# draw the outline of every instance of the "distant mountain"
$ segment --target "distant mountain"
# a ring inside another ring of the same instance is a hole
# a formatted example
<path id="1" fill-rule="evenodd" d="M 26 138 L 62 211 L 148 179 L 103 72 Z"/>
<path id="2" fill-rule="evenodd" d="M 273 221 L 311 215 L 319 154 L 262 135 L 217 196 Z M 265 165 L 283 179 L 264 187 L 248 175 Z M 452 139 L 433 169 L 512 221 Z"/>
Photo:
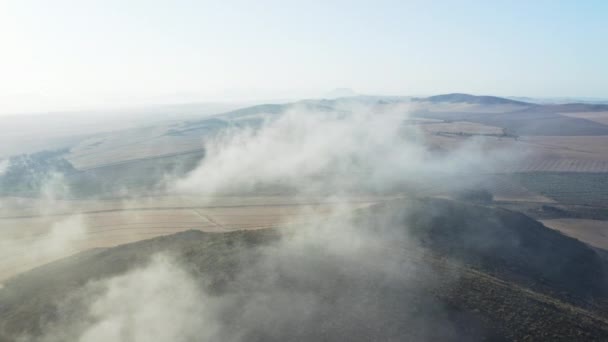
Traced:
<path id="1" fill-rule="evenodd" d="M 413 101 L 423 101 L 435 103 L 462 103 L 486 105 L 503 105 L 508 104 L 512 105 L 529 106 L 535 108 L 549 106 L 550 109 L 565 109 L 577 112 L 584 111 L 600 111 L 608 110 L 608 100 L 604 99 L 570 98 L 541 98 L 519 97 L 480 96 L 462 93 L 452 93 L 448 94 L 443 94 L 427 97 L 414 98 Z M 565 106 L 560 108 L 556 106 Z"/>
<path id="2" fill-rule="evenodd" d="M 566 113 L 571 112 L 601 112 L 608 111 L 608 104 L 601 104 L 579 103 L 566 103 L 564 104 L 547 105 L 540 107 L 546 111 Z"/>
<path id="3" fill-rule="evenodd" d="M 502 105 L 506 104 L 519 105 L 534 105 L 527 102 L 518 101 L 510 99 L 492 96 L 479 96 L 461 93 L 450 93 L 452 94 L 447 94 L 431 96 L 426 98 L 416 98 L 415 101 L 425 101 L 435 103 L 447 102 L 448 103 L 467 103 L 471 104 L 494 105 Z"/>

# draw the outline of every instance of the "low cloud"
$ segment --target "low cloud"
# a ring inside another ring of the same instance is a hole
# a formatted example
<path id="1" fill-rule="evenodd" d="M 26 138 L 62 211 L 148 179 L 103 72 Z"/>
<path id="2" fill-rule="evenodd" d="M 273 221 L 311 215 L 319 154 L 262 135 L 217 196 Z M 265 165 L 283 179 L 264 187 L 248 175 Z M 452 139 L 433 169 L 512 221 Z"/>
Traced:
<path id="1" fill-rule="evenodd" d="M 482 174 L 495 171 L 503 164 L 513 160 L 513 151 L 495 150 L 491 155 L 484 153 L 483 140 L 471 139 L 449 153 L 432 153 L 425 144 L 426 137 L 414 126 L 403 124 L 407 116 L 402 107 L 379 110 L 358 107 L 338 112 L 314 112 L 296 108 L 276 120 L 269 121 L 258 129 L 239 129 L 229 130 L 219 137 L 206 143 L 206 156 L 198 168 L 176 182 L 174 188 L 180 192 L 211 195 L 224 192 L 237 193 L 247 193 L 275 186 L 292 189 L 295 193 L 378 192 L 403 188 L 421 184 L 442 183 L 447 184 L 453 179 L 467 173 Z"/>

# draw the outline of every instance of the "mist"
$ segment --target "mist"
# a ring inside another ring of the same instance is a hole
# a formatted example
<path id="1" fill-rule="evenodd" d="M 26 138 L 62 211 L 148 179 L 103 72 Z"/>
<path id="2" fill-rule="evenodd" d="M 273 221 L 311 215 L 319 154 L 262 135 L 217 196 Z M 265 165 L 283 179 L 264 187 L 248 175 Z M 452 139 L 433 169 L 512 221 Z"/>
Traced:
<path id="1" fill-rule="evenodd" d="M 0 1 L 0 301 L 0 342 L 160 342 L 407 341 L 608 340 L 608 165 L 608 54 L 606 17 L 608 2 L 484 2 L 456 3 L 408 1 L 350 2 L 154 1 Z"/>
<path id="2" fill-rule="evenodd" d="M 237 262 L 234 276 L 222 281 L 212 274 L 199 271 L 184 259 L 169 252 L 155 256 L 148 263 L 116 277 L 91 283 L 63 302 L 66 309 L 58 321 L 46 326 L 44 337 L 23 340 L 96 342 L 109 340 L 124 341 L 249 341 L 315 339 L 323 336 L 333 339 L 368 340 L 370 328 L 389 340 L 408 336 L 417 340 L 455 340 L 458 334 L 443 312 L 443 305 L 433 300 L 418 298 L 420 291 L 446 285 L 435 281 L 437 277 L 427 266 L 412 258 L 419 247 L 402 232 L 393 228 L 397 221 L 387 218 L 379 229 L 370 229 L 369 222 L 362 222 L 347 208 L 336 208 L 330 217 L 312 217 L 284 231 L 270 244 L 252 249 L 238 243 L 229 252 Z M 443 270 L 442 281 L 457 279 L 458 274 L 446 274 Z M 397 321 L 401 322 L 398 328 L 391 325 Z M 379 287 L 388 291 L 379 295 Z"/>
<path id="3" fill-rule="evenodd" d="M 146 264 L 114 277 L 93 281 L 63 302 L 66 312 L 58 321 L 46 323 L 43 337 L 21 337 L 26 341 L 218 341 L 292 340 L 328 337 L 332 339 L 366 340 L 370 330 L 388 341 L 407 337 L 420 341 L 457 340 L 464 333 L 448 321 L 449 311 L 437 301 L 419 296 L 422 290 L 438 289 L 459 278 L 458 272 L 439 271 L 424 259 L 425 248 L 402 227 L 404 213 L 370 218 L 360 213 L 372 204 L 355 206 L 344 199 L 362 194 L 413 199 L 425 189 L 436 187 L 444 191 L 464 189 L 471 184 L 464 179 L 481 177 L 516 159 L 518 154 L 508 150 L 494 151 L 489 155 L 481 140 L 473 140 L 452 150 L 438 153 L 427 148 L 424 137 L 415 126 L 404 125 L 408 108 L 400 107 L 358 107 L 336 112 L 316 112 L 297 107 L 276 119 L 266 119 L 261 126 L 231 128 L 204 142 L 206 156 L 199 166 L 182 178 L 168 177 L 168 193 L 196 195 L 212 200 L 228 194 L 245 196 L 266 193 L 310 197 L 333 203 L 330 211 L 320 212 L 304 206 L 296 219 L 284 223 L 271 244 L 253 248 L 238 244 L 230 245 L 229 251 L 237 261 L 235 273 L 219 287 L 214 275 L 196 270 L 181 257 L 168 253 L 157 255 Z M 54 246 L 73 235 L 65 234 L 47 238 Z M 379 294 L 379 288 L 389 292 Z"/>
<path id="4" fill-rule="evenodd" d="M 367 106 L 351 106 L 336 112 L 316 112 L 297 107 L 275 120 L 267 120 L 259 127 L 244 129 L 232 129 L 205 143 L 206 156 L 199 166 L 185 177 L 176 181 L 173 188 L 179 192 L 204 194 L 231 193 L 247 193 L 275 187 L 286 188 L 297 194 L 335 194 L 359 192 L 393 192 L 421 185 L 446 185 L 452 183 L 455 178 L 474 174 L 478 177 L 496 171 L 503 165 L 514 162 L 519 155 L 508 149 L 494 150 L 490 153 L 486 150 L 482 139 L 473 139 L 446 154 L 433 153 L 425 142 L 425 136 L 413 125 L 406 125 L 408 106 L 399 105 L 383 107 Z"/>
<path id="5" fill-rule="evenodd" d="M 39 232 L 34 234 L 25 235 L 21 233 L 16 229 L 12 229 L 11 232 L 5 232 L 0 243 L 0 256 L 3 260 L 3 268 L 0 269 L 0 281 L 14 274 L 22 272 L 49 262 L 58 259 L 68 256 L 79 250 L 77 247 L 86 237 L 87 233 L 87 226 L 81 215 L 71 215 L 54 221 L 48 220 L 48 228 L 41 228 Z"/>

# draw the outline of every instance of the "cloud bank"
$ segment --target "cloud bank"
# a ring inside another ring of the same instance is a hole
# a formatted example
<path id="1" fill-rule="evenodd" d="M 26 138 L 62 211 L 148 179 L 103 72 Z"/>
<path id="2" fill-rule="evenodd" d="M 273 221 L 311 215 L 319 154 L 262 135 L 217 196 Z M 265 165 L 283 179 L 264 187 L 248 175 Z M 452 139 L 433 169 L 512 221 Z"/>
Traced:
<path id="1" fill-rule="evenodd" d="M 319 192 L 324 193 L 369 191 L 378 192 L 422 184 L 439 183 L 449 184 L 447 179 L 470 173 L 481 174 L 491 172 L 513 159 L 512 151 L 495 151 L 490 155 L 484 153 L 482 141 L 473 139 L 447 154 L 432 153 L 425 144 L 425 136 L 413 126 L 404 124 L 406 108 L 379 109 L 371 107 L 335 112 L 313 112 L 300 108 L 293 109 L 276 120 L 268 121 L 258 129 L 233 129 L 206 143 L 206 156 L 199 167 L 175 183 L 175 189 L 181 192 L 201 194 L 236 193 L 246 193 L 274 186 L 280 186 L 292 189 L 297 193 Z"/>

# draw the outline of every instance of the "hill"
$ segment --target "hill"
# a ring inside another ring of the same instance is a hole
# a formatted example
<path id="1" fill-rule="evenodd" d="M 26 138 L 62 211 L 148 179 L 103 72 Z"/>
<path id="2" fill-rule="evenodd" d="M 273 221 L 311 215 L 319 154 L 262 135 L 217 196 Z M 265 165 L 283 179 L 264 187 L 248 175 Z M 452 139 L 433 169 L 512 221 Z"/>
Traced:
<path id="1" fill-rule="evenodd" d="M 456 93 L 439 95 L 423 98 L 416 98 L 389 96 L 366 96 L 362 95 L 333 99 L 314 99 L 278 104 L 271 103 L 251 106 L 199 118 L 190 114 L 186 120 L 94 136 L 84 140 L 72 147 L 67 158 L 77 169 L 82 170 L 147 158 L 163 157 L 202 149 L 202 143 L 211 138 L 220 131 L 232 127 L 258 127 L 267 121 L 273 120 L 290 111 L 338 112 L 347 113 L 355 109 L 368 109 L 375 112 L 393 108 L 403 111 L 404 120 L 408 119 L 405 108 L 411 117 L 440 120 L 450 123 L 466 121 L 495 127 L 504 130 L 507 136 L 597 136 L 608 135 L 608 126 L 602 124 L 607 119 L 608 106 L 582 103 L 578 104 L 536 104 L 492 96 L 480 96 Z"/>
<path id="2" fill-rule="evenodd" d="M 606 261 L 602 252 L 551 230 L 526 216 L 508 211 L 442 200 L 399 200 L 361 210 L 352 219 L 330 222 L 328 229 L 298 227 L 281 230 L 240 231 L 220 234 L 191 231 L 107 249 L 90 251 L 41 267 L 12 279 L 0 292 L 0 341 L 11 341 L 24 330 L 52 341 L 57 335 L 68 341 L 85 332 L 93 334 L 97 324 L 118 324 L 119 313 L 109 322 L 98 314 L 108 298 L 121 298 L 120 291 L 131 288 L 139 294 L 166 283 L 143 303 L 110 302 L 134 313 L 128 316 L 129 328 L 123 332 L 135 336 L 139 332 L 128 329 L 154 329 L 156 313 L 136 306 L 160 300 L 158 296 L 172 296 L 161 308 L 171 314 L 171 323 L 183 328 L 172 340 L 202 339 L 212 333 L 210 340 L 286 341 L 297 340 L 407 340 L 428 341 L 537 340 L 570 341 L 606 340 L 608 336 L 606 296 Z M 167 268 L 147 266 L 151 257 L 161 253 L 176 261 Z M 205 323 L 181 326 L 182 308 L 190 321 L 195 314 L 204 315 Z M 191 297 L 193 288 L 204 294 L 200 308 Z M 182 296 L 187 296 L 194 307 L 183 304 Z M 211 332 L 201 330 L 209 327 L 209 321 L 214 322 Z M 120 313 L 122 309 L 112 307 L 111 312 Z"/>
<path id="3" fill-rule="evenodd" d="M 451 103 L 459 103 L 482 104 L 486 105 L 507 104 L 519 105 L 528 106 L 533 106 L 533 104 L 531 103 L 520 101 L 504 98 L 493 96 L 479 96 L 461 93 L 452 93 L 450 94 L 445 94 L 432 96 L 424 98 L 418 98 L 414 100 L 419 101 L 426 101 L 434 103 L 446 102 Z"/>
<path id="4" fill-rule="evenodd" d="M 71 189 L 75 198 L 97 196 L 107 197 L 118 196 L 126 190 L 142 194 L 156 193 L 164 188 L 164 179 L 182 176 L 196 167 L 205 156 L 204 145 L 226 130 L 245 128 L 255 129 L 291 111 L 346 114 L 360 110 L 376 113 L 388 112 L 403 115 L 404 125 L 414 125 L 429 137 L 424 142 L 434 150 L 454 148 L 470 138 L 481 138 L 486 146 L 524 151 L 530 155 L 530 159 L 512 167 L 511 172 L 543 171 L 572 172 L 604 172 L 608 166 L 608 155 L 603 147 L 608 137 L 608 105 L 578 103 L 568 104 L 535 104 L 492 96 L 477 96 L 468 94 L 454 93 L 414 99 L 394 96 L 356 96 L 334 99 L 313 99 L 281 104 L 266 104 L 247 107 L 198 119 L 189 112 L 192 119 L 94 135 L 69 148 L 61 150 L 61 154 L 44 152 L 12 157 L 9 168 L 0 176 L 1 194 L 35 196 L 41 183 L 53 175 L 61 175 Z M 37 164 L 35 172 L 23 170 L 33 163 Z"/>
<path id="5" fill-rule="evenodd" d="M 443 105 L 439 107 L 424 107 L 413 112 L 414 116 L 433 119 L 453 121 L 465 121 L 503 128 L 509 134 L 521 136 L 595 136 L 608 135 L 608 126 L 596 121 L 589 120 L 585 118 L 572 116 L 571 113 L 602 113 L 608 111 L 608 105 L 583 103 L 557 104 L 536 104 L 491 96 L 479 96 L 455 93 L 414 99 L 418 102 L 429 103 L 436 106 Z M 462 107 L 457 104 L 475 105 L 475 108 Z"/>

